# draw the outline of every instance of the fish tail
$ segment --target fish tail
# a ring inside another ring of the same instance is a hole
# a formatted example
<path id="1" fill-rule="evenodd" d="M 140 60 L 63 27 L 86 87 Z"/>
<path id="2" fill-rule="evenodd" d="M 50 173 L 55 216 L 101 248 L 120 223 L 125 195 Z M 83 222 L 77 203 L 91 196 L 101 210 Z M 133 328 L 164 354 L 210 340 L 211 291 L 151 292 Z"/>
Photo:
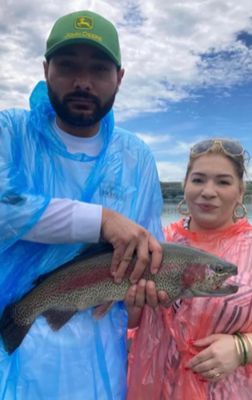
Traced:
<path id="1" fill-rule="evenodd" d="M 15 305 L 12 304 L 6 307 L 0 320 L 0 334 L 2 338 L 5 350 L 10 354 L 12 353 L 19 347 L 30 328 L 32 324 L 24 325 L 19 325 L 15 322 L 14 315 L 14 309 Z"/>

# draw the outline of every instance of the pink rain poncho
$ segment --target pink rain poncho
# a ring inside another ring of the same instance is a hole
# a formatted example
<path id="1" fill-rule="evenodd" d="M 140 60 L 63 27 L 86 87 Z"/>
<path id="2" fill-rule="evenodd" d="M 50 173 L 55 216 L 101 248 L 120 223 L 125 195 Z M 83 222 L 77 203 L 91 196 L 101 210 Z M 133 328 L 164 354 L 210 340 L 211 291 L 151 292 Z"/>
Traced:
<path id="1" fill-rule="evenodd" d="M 144 308 L 140 326 L 136 331 L 129 357 L 128 400 L 224 400 L 252 400 L 252 364 L 239 367 L 228 376 L 214 383 L 200 380 L 200 375 L 194 373 L 189 369 L 185 369 L 186 364 L 199 350 L 190 344 L 190 340 L 195 340 L 216 333 L 252 332 L 252 226 L 244 219 L 239 221 L 227 229 L 206 234 L 200 234 L 184 229 L 182 220 L 164 229 L 166 240 L 200 248 L 232 262 L 238 266 L 238 276 L 229 280 L 238 283 L 239 291 L 235 294 L 223 297 L 183 299 L 178 307 L 151 309 L 147 306 Z"/>

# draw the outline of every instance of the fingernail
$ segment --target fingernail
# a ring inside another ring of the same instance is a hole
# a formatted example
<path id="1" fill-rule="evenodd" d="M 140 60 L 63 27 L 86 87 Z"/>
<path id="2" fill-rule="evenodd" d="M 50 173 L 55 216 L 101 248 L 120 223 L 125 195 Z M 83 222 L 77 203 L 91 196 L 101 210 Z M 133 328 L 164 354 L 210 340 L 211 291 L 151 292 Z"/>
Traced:
<path id="1" fill-rule="evenodd" d="M 115 283 L 120 284 L 122 282 L 122 278 L 115 278 L 114 282 L 115 280 Z"/>

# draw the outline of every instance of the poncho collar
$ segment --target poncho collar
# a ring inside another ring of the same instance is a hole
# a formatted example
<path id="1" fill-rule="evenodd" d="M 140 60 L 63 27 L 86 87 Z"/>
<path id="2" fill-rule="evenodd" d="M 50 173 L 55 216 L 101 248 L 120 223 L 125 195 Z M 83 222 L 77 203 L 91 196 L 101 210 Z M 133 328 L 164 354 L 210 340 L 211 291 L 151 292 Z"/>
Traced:
<path id="1" fill-rule="evenodd" d="M 184 219 L 180 219 L 180 220 L 171 224 L 167 229 L 168 232 L 177 232 L 188 239 L 195 241 L 201 242 L 206 241 L 210 241 L 215 238 L 219 237 L 220 238 L 226 238 L 235 236 L 241 233 L 245 233 L 247 231 L 251 231 L 251 225 L 246 218 L 242 218 L 232 225 L 224 229 L 219 229 L 207 232 L 208 233 L 197 232 L 193 232 L 185 228 L 184 223 Z"/>

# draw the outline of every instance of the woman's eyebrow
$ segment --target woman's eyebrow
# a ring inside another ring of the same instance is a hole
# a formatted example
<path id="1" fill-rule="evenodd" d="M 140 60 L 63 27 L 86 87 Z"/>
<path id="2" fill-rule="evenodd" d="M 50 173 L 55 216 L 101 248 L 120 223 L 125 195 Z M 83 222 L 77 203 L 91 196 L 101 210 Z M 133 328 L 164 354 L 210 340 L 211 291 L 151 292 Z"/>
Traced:
<path id="1" fill-rule="evenodd" d="M 234 177 L 230 174 L 226 174 L 220 173 L 222 174 L 215 174 L 213 175 L 219 178 L 232 178 Z M 204 176 L 208 175 L 207 173 L 197 172 L 192 172 L 191 176 L 192 175 L 193 176 L 197 175 L 198 176 Z"/>

